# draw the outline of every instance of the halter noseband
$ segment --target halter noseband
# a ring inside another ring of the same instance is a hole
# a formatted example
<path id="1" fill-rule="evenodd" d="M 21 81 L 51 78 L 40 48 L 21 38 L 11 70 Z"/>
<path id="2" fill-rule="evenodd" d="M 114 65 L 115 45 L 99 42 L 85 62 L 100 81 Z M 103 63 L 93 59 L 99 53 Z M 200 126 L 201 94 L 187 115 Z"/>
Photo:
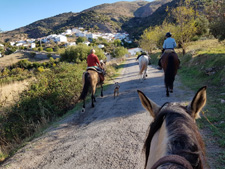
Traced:
<path id="1" fill-rule="evenodd" d="M 181 166 L 185 168 L 186 169 L 193 169 L 193 168 L 189 161 L 187 161 L 184 157 L 177 155 L 167 155 L 169 156 L 165 156 L 159 159 L 151 168 L 152 169 L 158 169 L 156 168 L 163 164 L 168 163 L 173 163 Z"/>

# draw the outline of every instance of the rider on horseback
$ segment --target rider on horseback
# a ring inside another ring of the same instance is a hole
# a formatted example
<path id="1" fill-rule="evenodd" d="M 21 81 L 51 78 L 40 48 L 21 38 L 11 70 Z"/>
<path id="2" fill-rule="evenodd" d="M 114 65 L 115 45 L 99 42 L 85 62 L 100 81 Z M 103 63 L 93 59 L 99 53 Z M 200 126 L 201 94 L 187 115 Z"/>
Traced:
<path id="1" fill-rule="evenodd" d="M 148 56 L 149 59 L 149 64 L 148 62 L 149 66 L 151 63 L 150 58 L 151 60 L 150 56 L 147 55 L 147 53 L 143 51 L 141 51 L 141 54 L 137 56 L 136 61 L 142 56 L 144 55 Z"/>
<path id="2" fill-rule="evenodd" d="M 94 68 L 99 74 L 101 84 L 102 82 L 103 84 L 104 78 L 104 71 L 102 65 L 99 60 L 97 56 L 96 54 L 95 56 L 95 50 L 93 49 L 91 49 L 90 53 L 87 58 L 87 62 L 88 66 L 87 69 L 92 69 Z"/>
<path id="3" fill-rule="evenodd" d="M 148 55 L 145 53 L 147 52 L 141 51 L 141 54 L 137 56 L 136 61 L 138 60 L 140 56 L 144 55 Z"/>
<path id="4" fill-rule="evenodd" d="M 176 43 L 174 38 L 171 38 L 172 34 L 169 32 L 167 32 L 166 35 L 166 39 L 163 44 L 163 48 L 162 53 L 163 53 L 160 58 L 158 62 L 158 67 L 159 65 L 158 69 L 161 70 L 162 68 L 161 63 L 161 59 L 164 53 L 170 53 L 175 52 L 174 49 L 176 47 Z"/>

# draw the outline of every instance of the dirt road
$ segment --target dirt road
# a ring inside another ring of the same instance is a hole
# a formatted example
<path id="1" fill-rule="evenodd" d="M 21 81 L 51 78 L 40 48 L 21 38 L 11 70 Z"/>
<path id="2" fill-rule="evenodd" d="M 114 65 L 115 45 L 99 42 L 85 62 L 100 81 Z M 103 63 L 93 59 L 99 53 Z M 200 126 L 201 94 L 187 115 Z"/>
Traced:
<path id="1" fill-rule="evenodd" d="M 176 79 L 174 93 L 168 98 L 166 96 L 163 79 L 163 72 L 149 66 L 147 79 L 141 84 L 137 76 L 139 68 L 135 58 L 128 58 L 125 66 L 120 77 L 115 80 L 120 83 L 120 95 L 113 100 L 113 86 L 109 87 L 104 93 L 104 98 L 98 97 L 95 109 L 90 104 L 86 104 L 86 113 L 76 113 L 61 122 L 60 125 L 51 129 L 42 136 L 34 140 L 20 150 L 1 167 L 9 169 L 28 169 L 32 168 L 57 169 L 142 169 L 144 164 L 142 150 L 147 128 L 151 121 L 149 114 L 145 111 L 140 102 L 137 93 L 137 89 L 143 91 L 147 96 L 160 105 L 165 102 L 176 101 L 181 101 L 183 102 L 190 101 L 193 96 L 192 92 L 186 92 Z"/>

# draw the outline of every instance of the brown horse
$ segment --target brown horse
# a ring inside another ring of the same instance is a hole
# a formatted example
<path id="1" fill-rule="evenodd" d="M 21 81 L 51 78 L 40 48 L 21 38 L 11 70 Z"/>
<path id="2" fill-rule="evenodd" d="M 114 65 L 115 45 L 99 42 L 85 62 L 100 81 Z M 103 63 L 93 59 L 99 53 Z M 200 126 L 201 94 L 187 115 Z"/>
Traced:
<path id="1" fill-rule="evenodd" d="M 89 89 L 91 89 L 91 93 L 92 107 L 95 107 L 94 102 L 96 102 L 95 94 L 97 85 L 100 85 L 101 87 L 101 97 L 103 97 L 103 87 L 101 81 L 100 83 L 100 78 L 98 72 L 95 71 L 97 70 L 92 70 L 90 69 L 83 73 L 83 78 L 82 76 L 83 82 L 83 88 L 82 92 L 80 96 L 80 99 L 83 100 L 83 105 L 82 112 L 86 111 L 85 110 L 85 99 L 88 93 Z"/>
<path id="2" fill-rule="evenodd" d="M 167 53 L 165 50 L 165 53 L 162 55 L 161 60 L 161 64 L 164 71 L 164 81 L 166 89 L 166 95 L 169 96 L 169 92 L 173 93 L 173 84 L 175 79 L 175 75 L 176 76 L 179 65 L 179 60 L 177 54 L 174 52 Z"/>
<path id="3" fill-rule="evenodd" d="M 206 102 L 206 87 L 204 86 L 198 90 L 190 104 L 188 106 L 184 106 L 179 103 L 166 103 L 161 107 L 146 97 L 142 92 L 138 90 L 139 97 L 144 108 L 149 111 L 154 120 L 151 124 L 150 127 L 149 133 L 146 140 L 144 149 L 146 158 L 145 169 L 155 169 L 160 166 L 163 168 L 185 169 L 183 168 L 192 169 L 203 169 L 203 165 L 205 161 L 204 143 L 203 142 L 194 119 L 199 118 L 199 113 L 204 106 Z"/>

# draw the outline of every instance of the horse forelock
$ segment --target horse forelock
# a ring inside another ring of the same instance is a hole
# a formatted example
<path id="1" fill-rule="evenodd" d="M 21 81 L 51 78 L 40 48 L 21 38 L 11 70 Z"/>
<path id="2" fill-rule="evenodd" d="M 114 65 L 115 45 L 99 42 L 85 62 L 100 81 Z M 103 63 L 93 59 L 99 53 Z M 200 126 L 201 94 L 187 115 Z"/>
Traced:
<path id="1" fill-rule="evenodd" d="M 154 122 L 151 123 L 149 134 L 146 140 L 145 144 L 146 160 L 146 165 L 149 156 L 151 152 L 150 153 L 150 148 L 151 142 L 156 132 L 160 129 L 162 125 L 165 119 L 167 131 L 168 137 L 168 141 L 167 154 L 176 154 L 184 157 L 185 158 L 192 164 L 193 168 L 202 168 L 202 158 L 201 160 L 202 156 L 204 161 L 204 144 L 201 137 L 195 122 L 187 112 L 184 106 L 180 106 L 176 104 L 169 104 L 164 106 L 163 107 L 156 118 L 155 118 Z"/>

